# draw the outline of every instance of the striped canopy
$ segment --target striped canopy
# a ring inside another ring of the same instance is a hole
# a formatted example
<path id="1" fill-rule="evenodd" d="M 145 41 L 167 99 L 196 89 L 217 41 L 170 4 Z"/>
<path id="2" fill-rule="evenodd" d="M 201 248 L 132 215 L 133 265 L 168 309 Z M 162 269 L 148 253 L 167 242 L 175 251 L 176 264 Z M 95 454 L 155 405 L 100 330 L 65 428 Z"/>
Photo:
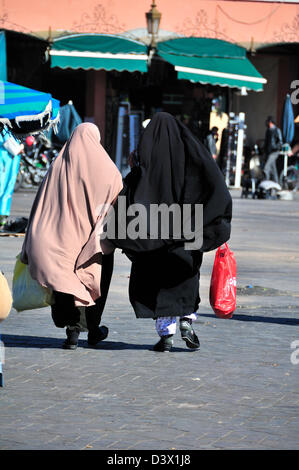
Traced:
<path id="1" fill-rule="evenodd" d="M 14 134 L 18 135 L 33 134 L 47 129 L 58 122 L 60 102 L 52 97 L 51 94 L 42 92 L 19 85 L 5 81 L 0 81 L 0 124 L 7 126 Z"/>
<path id="2" fill-rule="evenodd" d="M 104 34 L 90 34 L 77 34 L 61 37 L 54 40 L 50 51 L 51 59 L 51 67 L 53 67 L 90 70 L 90 69 L 99 70 L 111 70 L 135 72 L 136 71 L 143 72 L 147 72 L 147 64 L 148 58 L 146 45 L 138 41 L 114 35 Z"/>
<path id="3" fill-rule="evenodd" d="M 246 49 L 234 44 L 219 39 L 188 37 L 159 42 L 157 51 L 159 56 L 173 65 L 178 74 L 178 79 L 184 79 L 189 81 L 235 88 L 259 91 L 263 91 L 263 86 L 267 81 L 256 69 L 246 56 Z"/>

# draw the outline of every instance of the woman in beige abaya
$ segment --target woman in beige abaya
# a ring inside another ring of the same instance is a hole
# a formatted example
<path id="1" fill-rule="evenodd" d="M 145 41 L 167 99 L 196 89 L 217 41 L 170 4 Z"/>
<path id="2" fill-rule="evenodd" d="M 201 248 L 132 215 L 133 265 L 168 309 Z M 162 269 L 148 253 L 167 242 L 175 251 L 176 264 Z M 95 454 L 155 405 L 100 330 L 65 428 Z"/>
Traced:
<path id="1" fill-rule="evenodd" d="M 77 126 L 59 154 L 53 162 L 39 189 L 32 207 L 22 251 L 21 260 L 28 265 L 32 278 L 37 280 L 41 285 L 53 290 L 54 303 L 51 308 L 53 321 L 57 327 L 66 327 L 67 338 L 62 347 L 69 349 L 76 349 L 80 331 L 88 330 L 88 343 L 93 346 L 108 336 L 108 328 L 104 326 L 99 327 L 109 288 L 113 267 L 113 250 L 108 248 L 100 239 L 105 215 L 114 202 L 122 188 L 121 174 L 100 143 L 100 132 L 96 125 L 89 123 L 83 123 Z"/>

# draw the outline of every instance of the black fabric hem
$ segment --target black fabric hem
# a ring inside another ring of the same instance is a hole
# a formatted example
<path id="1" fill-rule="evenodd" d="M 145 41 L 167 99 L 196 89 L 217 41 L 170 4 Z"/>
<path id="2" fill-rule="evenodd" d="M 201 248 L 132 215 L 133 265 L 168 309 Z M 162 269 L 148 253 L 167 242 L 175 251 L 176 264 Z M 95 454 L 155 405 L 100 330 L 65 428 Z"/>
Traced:
<path id="1" fill-rule="evenodd" d="M 169 306 L 164 309 L 159 309 L 154 312 L 143 305 L 139 305 L 139 306 L 135 303 L 132 305 L 135 312 L 136 318 L 145 318 L 143 319 L 149 318 L 156 319 L 160 317 L 167 317 L 172 316 L 179 317 L 183 317 L 192 313 L 197 312 L 198 308 L 199 308 L 199 304 L 194 305 L 194 304 L 187 305 L 178 309 L 179 308 L 172 308 Z"/>

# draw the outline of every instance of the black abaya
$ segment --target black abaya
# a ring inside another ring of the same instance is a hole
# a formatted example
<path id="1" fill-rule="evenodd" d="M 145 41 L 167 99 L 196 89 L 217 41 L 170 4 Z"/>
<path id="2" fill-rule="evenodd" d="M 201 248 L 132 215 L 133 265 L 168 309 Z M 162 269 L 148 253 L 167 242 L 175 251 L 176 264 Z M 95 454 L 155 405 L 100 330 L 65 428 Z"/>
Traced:
<path id="1" fill-rule="evenodd" d="M 143 133 L 138 148 L 138 157 L 139 163 L 126 178 L 124 188 L 120 195 L 126 197 L 127 206 L 134 203 L 142 204 L 146 208 L 148 233 L 150 233 L 150 204 L 178 204 L 182 207 L 189 203 L 194 210 L 195 204 L 203 204 L 203 242 L 200 249 L 190 251 L 185 249 L 183 236 L 177 241 L 171 229 L 167 239 L 161 237 L 155 240 L 149 238 L 145 239 L 116 238 L 108 237 L 113 244 L 124 251 L 132 261 L 132 265 L 129 288 L 130 300 L 137 317 L 154 318 L 165 316 L 182 316 L 195 312 L 199 303 L 199 271 L 202 261 L 202 253 L 216 248 L 229 239 L 232 210 L 232 201 L 222 174 L 214 160 L 204 147 L 181 122 L 169 114 L 164 112 L 155 114 Z M 117 216 L 121 206 L 117 201 L 115 206 L 117 222 L 121 219 Z M 131 219 L 128 216 L 121 218 L 127 226 Z M 192 213 L 192 227 L 194 227 L 194 212 Z"/>

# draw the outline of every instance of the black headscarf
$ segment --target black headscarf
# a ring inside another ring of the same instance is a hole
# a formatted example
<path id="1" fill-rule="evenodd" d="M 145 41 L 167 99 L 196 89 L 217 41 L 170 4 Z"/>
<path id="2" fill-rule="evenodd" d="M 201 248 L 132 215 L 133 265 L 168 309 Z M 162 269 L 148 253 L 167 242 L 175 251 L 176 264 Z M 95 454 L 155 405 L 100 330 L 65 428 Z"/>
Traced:
<path id="1" fill-rule="evenodd" d="M 173 116 L 165 112 L 160 112 L 155 114 L 146 128 L 140 140 L 138 148 L 138 166 L 133 168 L 125 180 L 124 190 L 119 195 L 126 195 L 127 205 L 135 203 L 143 204 L 147 210 L 148 222 L 150 204 L 192 204 L 203 204 L 203 244 L 200 251 L 209 251 L 215 249 L 230 238 L 230 225 L 232 213 L 232 201 L 222 174 L 214 160 L 202 144 L 190 131 L 187 127 Z M 172 245 L 179 242 L 172 238 L 171 232 L 168 240 L 161 240 L 139 239 L 135 240 L 114 238 L 110 240 L 118 247 L 128 252 L 143 252 L 160 248 L 166 245 Z M 131 217 L 127 217 L 125 223 L 129 223 Z M 118 203 L 115 207 L 118 212 Z"/>

